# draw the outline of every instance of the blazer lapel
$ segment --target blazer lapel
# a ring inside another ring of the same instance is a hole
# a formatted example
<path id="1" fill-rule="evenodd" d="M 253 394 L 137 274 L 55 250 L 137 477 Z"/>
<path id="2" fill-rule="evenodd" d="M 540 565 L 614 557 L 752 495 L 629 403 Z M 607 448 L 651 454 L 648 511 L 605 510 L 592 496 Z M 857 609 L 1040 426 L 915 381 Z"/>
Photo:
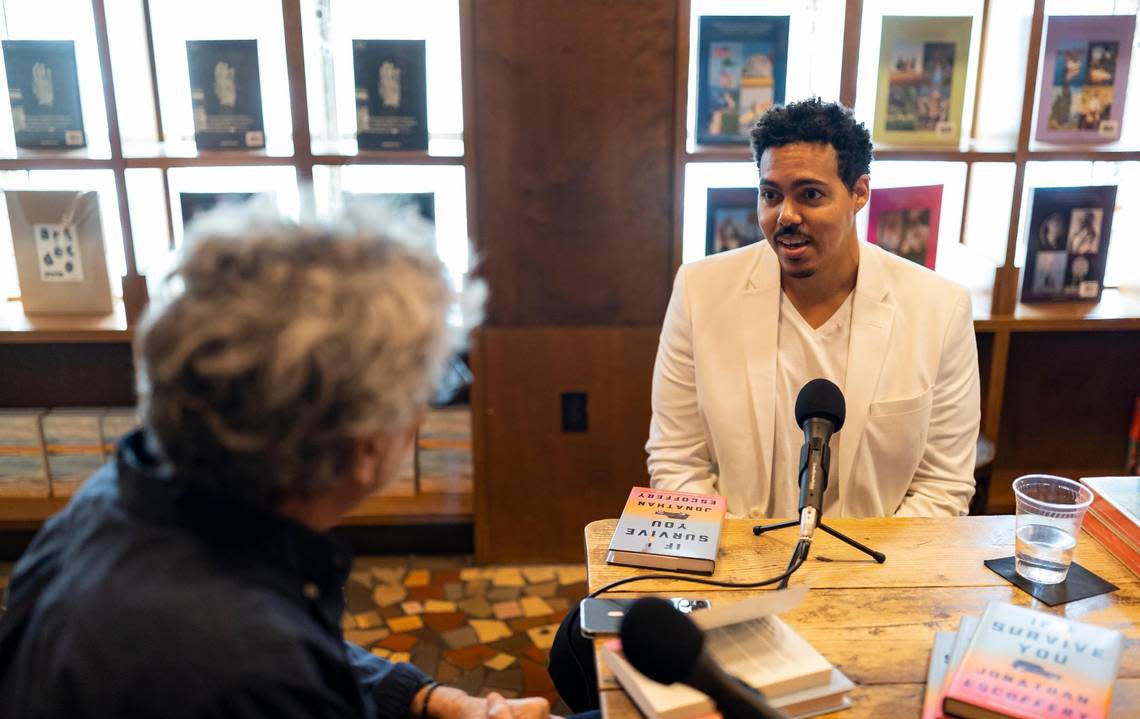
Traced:
<path id="1" fill-rule="evenodd" d="M 759 249 L 759 259 L 749 279 L 740 307 L 743 321 L 743 335 L 751 402 L 756 420 L 760 444 L 760 455 L 757 459 L 760 486 L 766 486 L 772 468 L 775 422 L 775 400 L 780 278 L 778 259 L 764 240 Z"/>
<path id="2" fill-rule="evenodd" d="M 846 419 L 840 435 L 839 470 L 841 504 L 845 495 L 844 486 L 851 481 L 854 461 L 868 417 L 868 412 L 887 354 L 894 313 L 893 307 L 886 301 L 888 290 L 884 271 L 874 248 L 860 242 L 860 263 L 852 311 L 852 320 L 844 391 L 846 406 Z"/>

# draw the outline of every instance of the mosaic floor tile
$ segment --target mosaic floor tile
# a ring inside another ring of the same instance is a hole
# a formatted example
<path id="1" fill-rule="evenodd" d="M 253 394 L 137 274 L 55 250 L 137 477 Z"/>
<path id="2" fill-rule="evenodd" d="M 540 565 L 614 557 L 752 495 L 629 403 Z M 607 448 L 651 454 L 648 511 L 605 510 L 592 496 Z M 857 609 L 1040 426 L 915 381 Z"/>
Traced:
<path id="1" fill-rule="evenodd" d="M 559 624 L 551 624 L 544 626 L 538 627 L 527 630 L 527 634 L 539 649 L 549 650 L 551 646 Z"/>
<path id="2" fill-rule="evenodd" d="M 387 622 L 389 627 L 393 632 L 405 632 L 418 630 L 423 627 L 423 622 L 420 616 L 414 615 L 412 616 L 388 618 Z"/>
<path id="3" fill-rule="evenodd" d="M 516 668 L 505 671 L 489 671 L 486 676 L 485 682 L 489 687 L 493 687 L 497 689 L 511 691 L 518 693 L 522 691 L 523 687 L 523 678 L 521 669 Z"/>
<path id="4" fill-rule="evenodd" d="M 383 625 L 383 620 L 377 611 L 371 610 L 352 615 L 357 629 L 372 629 Z"/>
<path id="5" fill-rule="evenodd" d="M 531 643 L 524 651 L 524 655 L 528 658 L 537 663 L 545 665 L 548 661 L 547 653 Z"/>
<path id="6" fill-rule="evenodd" d="M 547 615 L 553 613 L 551 606 L 541 597 L 524 597 L 519 601 L 524 617 L 537 617 Z"/>
<path id="7" fill-rule="evenodd" d="M 379 646 L 395 652 L 407 652 L 418 643 L 418 638 L 408 634 L 393 634 L 379 642 Z"/>
<path id="8" fill-rule="evenodd" d="M 354 614 L 368 611 L 374 609 L 374 603 L 372 597 L 372 590 L 370 584 L 365 584 L 355 580 L 349 580 L 345 586 L 345 598 L 348 611 Z"/>
<path id="9" fill-rule="evenodd" d="M 356 644 L 362 647 L 367 648 L 371 645 L 389 636 L 391 632 L 386 628 L 379 628 L 370 630 L 346 630 L 344 634 L 345 640 Z"/>
<path id="10" fill-rule="evenodd" d="M 509 568 L 507 569 L 496 569 L 492 576 L 492 584 L 496 587 L 522 587 L 527 583 L 519 569 L 515 568 Z"/>
<path id="11" fill-rule="evenodd" d="M 472 670 L 464 671 L 458 678 L 449 684 L 470 694 L 478 694 L 483 687 L 487 671 L 481 666 Z"/>
<path id="12" fill-rule="evenodd" d="M 371 587 L 373 581 L 373 577 L 371 572 L 365 569 L 355 569 L 350 572 L 350 581 L 361 583 L 366 588 Z"/>
<path id="13" fill-rule="evenodd" d="M 424 607 L 422 603 L 418 601 L 406 601 L 400 604 L 401 608 L 406 615 L 417 615 L 423 613 Z"/>
<path id="14" fill-rule="evenodd" d="M 517 586 L 501 586 L 488 589 L 485 596 L 487 600 L 493 602 L 513 600 L 517 599 L 521 593 L 521 587 Z"/>
<path id="15" fill-rule="evenodd" d="M 555 580 L 557 575 L 554 567 L 542 566 L 538 567 L 523 567 L 521 571 L 527 582 L 531 584 L 536 584 L 543 583 Z"/>
<path id="16" fill-rule="evenodd" d="M 433 674 L 434 678 L 438 681 L 445 684 L 450 684 L 461 675 L 461 670 L 453 664 L 446 660 L 439 661 L 437 670 Z"/>
<path id="17" fill-rule="evenodd" d="M 523 593 L 528 596 L 536 596 L 546 598 L 551 598 L 558 592 L 558 585 L 556 580 L 530 585 L 523 588 Z"/>
<path id="18" fill-rule="evenodd" d="M 407 590 L 402 585 L 392 584 L 381 584 L 374 588 L 371 595 L 373 601 L 377 606 L 386 607 L 402 602 L 407 597 Z"/>
<path id="19" fill-rule="evenodd" d="M 547 602 L 555 612 L 568 610 L 572 604 L 576 604 L 580 600 L 570 600 L 563 597 L 554 597 L 547 600 Z M 581 597 L 585 597 L 584 593 Z"/>
<path id="20" fill-rule="evenodd" d="M 469 626 L 464 626 L 457 629 L 441 633 L 440 637 L 449 649 L 458 649 L 478 644 L 478 636 L 473 628 Z"/>
<path id="21" fill-rule="evenodd" d="M 408 600 L 423 602 L 430 598 L 438 597 L 441 590 L 430 584 L 421 586 L 411 587 L 408 588 Z"/>
<path id="22" fill-rule="evenodd" d="M 346 631 L 357 628 L 355 620 L 351 613 L 346 611 L 342 614 L 340 623 L 342 631 Z"/>
<path id="23" fill-rule="evenodd" d="M 461 569 L 460 570 L 460 579 L 465 582 L 475 580 L 484 579 L 487 575 L 487 570 L 476 567 L 466 567 Z"/>
<path id="24" fill-rule="evenodd" d="M 430 584 L 430 571 L 426 569 L 414 569 L 409 571 L 405 577 L 403 582 L 406 587 L 421 587 Z"/>
<path id="25" fill-rule="evenodd" d="M 513 632 L 507 624 L 498 620 L 474 619 L 468 622 L 478 635 L 479 642 L 486 644 L 510 636 Z"/>
<path id="26" fill-rule="evenodd" d="M 471 646 L 460 649 L 445 650 L 443 654 L 444 658 L 460 669 L 467 670 L 474 669 L 498 654 L 495 650 L 484 645 L 476 644 Z"/>
<path id="27" fill-rule="evenodd" d="M 424 602 L 423 612 L 428 613 L 449 613 L 456 612 L 457 608 L 455 603 L 451 601 L 447 601 L 436 599 L 429 599 Z"/>
<path id="28" fill-rule="evenodd" d="M 492 608 L 495 618 L 501 620 L 507 620 L 522 616 L 523 610 L 519 603 L 518 601 L 508 601 L 498 602 L 492 605 Z"/>
<path id="29" fill-rule="evenodd" d="M 482 597 L 486 595 L 491 580 L 479 578 L 479 579 L 470 580 L 465 582 L 465 592 L 468 597 Z"/>
<path id="30" fill-rule="evenodd" d="M 392 653 L 391 651 L 380 647 L 375 648 L 371 649 L 371 653 L 382 658 L 386 659 L 390 657 Z"/>
<path id="31" fill-rule="evenodd" d="M 484 666 L 496 672 L 502 672 L 517 661 L 516 657 L 504 653 L 500 653 L 483 663 Z"/>
<path id="32" fill-rule="evenodd" d="M 430 613 L 422 615 L 425 624 L 434 632 L 440 633 L 452 630 L 463 626 L 467 623 L 468 619 L 467 615 L 459 612 L 453 612 L 449 613 Z"/>
<path id="33" fill-rule="evenodd" d="M 451 582 L 444 585 L 444 599 L 451 601 L 459 601 L 465 597 L 465 585 L 460 582 Z"/>
<path id="34" fill-rule="evenodd" d="M 559 583 L 563 585 L 579 583 L 584 583 L 587 579 L 586 568 L 583 566 L 570 566 L 560 567 L 556 570 Z"/>
<path id="35" fill-rule="evenodd" d="M 547 672 L 545 665 L 525 659 L 521 659 L 520 662 L 523 678 L 523 690 L 527 693 L 534 693 L 553 689 L 553 684 Z"/>
<path id="36" fill-rule="evenodd" d="M 458 609 L 468 615 L 477 618 L 486 618 L 492 616 L 492 608 L 490 603 L 486 599 L 479 597 L 461 601 L 457 603 Z"/>
<path id="37" fill-rule="evenodd" d="M 373 567 L 369 570 L 376 582 L 387 584 L 397 584 L 401 583 L 406 573 L 406 567 L 401 566 L 399 567 Z"/>
<path id="38" fill-rule="evenodd" d="M 538 617 L 522 617 L 514 619 L 509 622 L 511 629 L 515 632 L 520 632 L 524 633 L 531 629 L 543 626 L 552 623 L 550 615 Z"/>
<path id="39" fill-rule="evenodd" d="M 410 654 L 406 652 L 394 652 L 389 656 L 389 660 L 394 663 L 409 662 L 411 658 Z"/>
<path id="40" fill-rule="evenodd" d="M 442 652 L 440 647 L 437 643 L 430 641 L 426 639 L 418 643 L 411 651 L 411 663 L 412 663 L 430 676 L 436 676 L 440 663 Z"/>

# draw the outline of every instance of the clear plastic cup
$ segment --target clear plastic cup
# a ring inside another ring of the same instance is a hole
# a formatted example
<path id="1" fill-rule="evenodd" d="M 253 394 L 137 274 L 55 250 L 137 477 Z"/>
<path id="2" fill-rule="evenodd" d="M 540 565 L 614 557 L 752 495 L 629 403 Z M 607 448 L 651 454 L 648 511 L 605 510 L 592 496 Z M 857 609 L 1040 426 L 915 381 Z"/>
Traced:
<path id="1" fill-rule="evenodd" d="M 1037 474 L 1018 477 L 1013 483 L 1016 505 L 1015 571 L 1029 581 L 1044 584 L 1055 584 L 1064 581 L 1069 569 L 1083 517 L 1092 500 L 1092 493 L 1087 487 L 1073 480 L 1061 477 Z"/>

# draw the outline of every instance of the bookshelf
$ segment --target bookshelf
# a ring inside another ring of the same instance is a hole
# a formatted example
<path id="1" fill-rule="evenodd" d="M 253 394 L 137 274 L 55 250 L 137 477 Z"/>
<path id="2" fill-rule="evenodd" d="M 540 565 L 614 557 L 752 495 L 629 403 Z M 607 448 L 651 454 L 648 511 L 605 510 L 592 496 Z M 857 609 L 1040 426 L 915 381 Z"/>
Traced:
<path id="1" fill-rule="evenodd" d="M 290 171 L 297 186 L 314 182 L 314 175 L 352 166 L 454 168 L 463 175 L 466 226 L 461 229 L 463 243 L 475 235 L 474 191 L 475 145 L 472 133 L 431 136 L 428 151 L 377 152 L 357 151 L 355 139 L 310 132 L 311 105 L 323 100 L 309 88 L 307 64 L 315 61 L 305 42 L 305 33 L 314 30 L 307 15 L 317 12 L 317 0 L 280 0 L 279 26 L 264 32 L 278 34 L 271 43 L 281 48 L 287 92 L 288 133 L 268 133 L 265 149 L 199 151 L 191 138 L 167 135 L 163 115 L 164 101 L 155 37 L 163 39 L 155 13 L 171 10 L 149 0 L 134 0 L 129 5 L 90 0 L 92 41 L 102 86 L 97 103 L 106 109 L 106 132 L 88 132 L 89 147 L 72 150 L 0 149 L 0 171 L 109 171 L 113 177 L 125 270 L 122 297 L 116 299 L 112 315 L 26 315 L 19 300 L 0 298 L 0 394 L 0 407 L 133 406 L 131 346 L 135 324 L 148 299 L 146 271 L 139 259 L 145 235 L 155 229 L 167 232 L 161 243 L 174 247 L 177 197 L 172 172 L 210 172 L 222 178 L 228 171 L 267 168 Z M 455 489 L 440 481 L 413 496 L 369 498 L 345 520 L 351 524 L 421 524 L 471 522 L 473 502 L 469 479 Z M 66 503 L 66 499 L 5 499 L 0 502 L 0 528 L 32 528 Z M 145 68 L 128 67 L 128 77 L 118 86 L 116 71 L 125 68 L 114 32 L 124 32 L 123 12 L 138 17 L 137 31 L 145 35 Z M 454 0 L 459 26 L 460 83 L 462 98 L 471 98 L 471 28 L 474 0 Z M 161 197 L 160 222 L 147 224 L 140 216 L 155 211 L 139 201 L 129 185 L 138 171 L 157 172 L 162 186 L 152 196 Z M 127 122 L 134 128 L 152 122 L 152 137 L 142 139 L 123 130 Z M 71 378 L 54 385 L 36 377 L 47 368 Z M 472 127 L 471 104 L 458 98 L 465 127 Z M 359 3 L 339 5 L 348 13 L 366 5 Z M 269 8 L 278 0 L 261 0 Z M 447 0 L 435 3 L 451 10 Z"/>

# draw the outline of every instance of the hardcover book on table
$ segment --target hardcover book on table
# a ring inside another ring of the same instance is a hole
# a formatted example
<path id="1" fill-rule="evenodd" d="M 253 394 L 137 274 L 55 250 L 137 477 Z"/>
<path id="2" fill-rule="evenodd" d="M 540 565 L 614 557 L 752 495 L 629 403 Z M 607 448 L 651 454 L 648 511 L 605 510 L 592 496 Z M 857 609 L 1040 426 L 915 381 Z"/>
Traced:
<path id="1" fill-rule="evenodd" d="M 1093 500 L 1087 512 L 1083 526 L 1087 532 L 1136 575 L 1140 577 L 1140 476 L 1121 476 L 1117 477 L 1097 477 L 1081 478 L 1081 482 L 1092 491 Z"/>
<path id="2" fill-rule="evenodd" d="M 265 145 L 257 40 L 194 40 L 186 42 L 196 145 L 199 150 L 261 148 Z"/>
<path id="3" fill-rule="evenodd" d="M 705 649 L 725 670 L 764 694 L 770 705 L 795 718 L 839 710 L 851 705 L 846 695 L 855 685 L 803 638 L 776 615 L 795 608 L 806 593 L 806 587 L 776 592 L 766 592 L 759 596 L 733 603 L 719 604 L 692 615 L 693 620 L 705 633 Z M 706 694 L 682 684 L 663 685 L 649 679 L 632 667 L 621 652 L 620 641 L 614 640 L 602 646 L 602 658 L 642 713 L 650 719 L 687 719 L 706 716 L 715 711 L 715 705 Z"/>
<path id="4" fill-rule="evenodd" d="M 1103 16 L 1052 16 L 1048 19 L 1041 75 L 1035 139 L 1048 142 L 1093 144 L 1116 141 L 1120 135 L 1136 19 L 1134 15 Z"/>
<path id="5" fill-rule="evenodd" d="M 696 140 L 698 144 L 748 144 L 752 127 L 762 114 L 774 104 L 783 104 L 785 97 L 789 26 L 789 16 L 702 16 L 699 21 L 699 64 L 697 86 Z"/>
<path id="6" fill-rule="evenodd" d="M 112 299 L 104 246 L 98 196 L 96 192 L 9 190 L 5 194 L 24 312 L 84 314 L 106 314 L 112 312 Z"/>
<path id="7" fill-rule="evenodd" d="M 890 252 L 933 270 L 935 266 L 943 185 L 873 189 L 869 203 L 868 242 L 875 244 Z"/>
<path id="8" fill-rule="evenodd" d="M 722 496 L 634 487 L 631 491 L 610 544 L 607 559 L 607 563 L 706 574 L 713 572 L 727 500 Z"/>
<path id="9" fill-rule="evenodd" d="M 972 718 L 1011 717 L 1019 719 L 1035 719 L 1043 716 L 1106 717 L 1111 703 L 1112 691 L 1122 652 L 1123 637 L 1120 632 L 1001 602 L 990 601 L 972 640 L 950 681 L 942 710 L 949 716 Z"/>
<path id="10" fill-rule="evenodd" d="M 74 42 L 69 40 L 2 40 L 3 50 L 16 146 L 32 148 L 57 147 L 78 148 L 86 145 L 80 97 Z"/>
<path id="11" fill-rule="evenodd" d="M 707 210 L 705 255 L 709 255 L 734 249 L 752 244 L 761 240 L 763 236 L 758 223 L 757 209 L 758 189 L 754 188 L 709 188 L 707 195 Z"/>
<path id="12" fill-rule="evenodd" d="M 426 73 L 426 45 L 424 40 L 353 40 L 353 50 L 358 147 L 363 150 L 426 150 L 428 146 Z"/>
<path id="13" fill-rule="evenodd" d="M 1021 297 L 1021 302 L 1075 301 L 1097 301 L 1101 295 L 1117 188 L 1113 186 L 1034 188 L 1031 205 L 1027 251 Z"/>
<path id="14" fill-rule="evenodd" d="M 931 655 L 924 694 L 922 712 L 922 719 L 938 719 L 942 716 L 941 709 L 942 691 L 949 668 L 952 650 L 957 636 L 956 632 L 940 631 L 935 633 L 935 637 L 931 650 Z"/>
<path id="15" fill-rule="evenodd" d="M 873 134 L 875 144 L 957 147 L 962 134 L 962 119 L 973 18 L 969 17 L 908 17 L 888 16 L 883 18 Z"/>

